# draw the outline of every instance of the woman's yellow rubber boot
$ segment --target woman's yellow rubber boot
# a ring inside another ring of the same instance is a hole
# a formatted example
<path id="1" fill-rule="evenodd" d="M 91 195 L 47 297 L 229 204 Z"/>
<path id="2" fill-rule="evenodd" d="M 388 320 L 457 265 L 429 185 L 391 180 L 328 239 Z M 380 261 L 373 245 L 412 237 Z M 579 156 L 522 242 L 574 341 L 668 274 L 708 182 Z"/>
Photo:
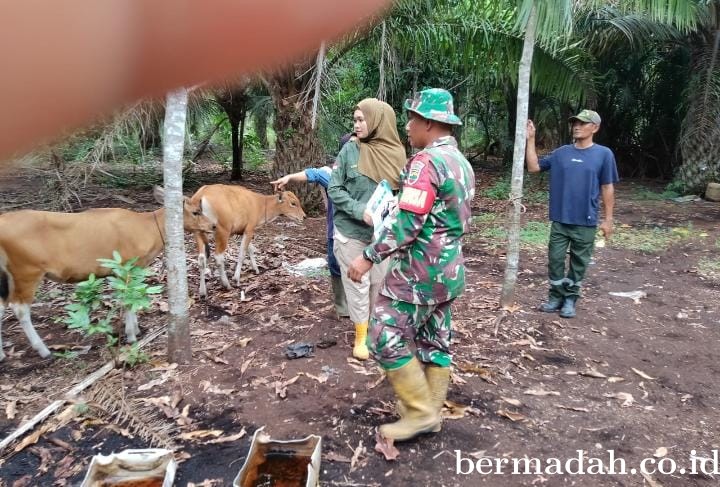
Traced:
<path id="1" fill-rule="evenodd" d="M 368 327 L 367 321 L 362 323 L 355 323 L 355 338 L 353 352 L 353 356 L 359 360 L 367 360 L 369 357 L 369 351 L 366 344 Z"/>
<path id="2" fill-rule="evenodd" d="M 401 441 L 408 440 L 420 434 L 432 432 L 437 426 L 440 421 L 440 416 L 433 403 L 433 398 L 425 376 L 419 361 L 413 357 L 407 364 L 400 368 L 385 371 L 398 399 L 402 403 L 405 413 L 398 421 L 380 426 L 380 433 L 383 437 Z"/>

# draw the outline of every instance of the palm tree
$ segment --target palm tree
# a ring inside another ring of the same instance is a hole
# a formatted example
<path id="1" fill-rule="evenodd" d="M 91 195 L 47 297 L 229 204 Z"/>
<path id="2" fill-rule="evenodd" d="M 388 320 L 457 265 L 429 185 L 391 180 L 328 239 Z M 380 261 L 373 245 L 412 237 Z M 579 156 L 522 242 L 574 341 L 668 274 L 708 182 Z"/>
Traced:
<path id="1" fill-rule="evenodd" d="M 271 175 L 274 179 L 286 174 L 297 172 L 307 167 L 325 164 L 325 152 L 318 136 L 318 129 L 312 125 L 313 90 L 314 70 L 316 63 L 316 55 L 308 55 L 303 59 L 276 71 L 264 80 L 272 99 L 275 113 L 274 126 L 276 137 L 275 159 L 271 169 Z M 314 185 L 297 186 L 296 191 L 304 207 L 315 208 L 322 200 Z"/>
<path id="2" fill-rule="evenodd" d="M 214 98 L 227 115 L 231 128 L 232 161 L 231 180 L 241 180 L 243 163 L 242 159 L 243 147 L 243 140 L 246 116 L 249 108 L 250 96 L 248 92 L 248 87 L 250 83 L 249 79 L 236 80 L 238 81 L 229 82 L 214 90 Z"/>
<path id="3" fill-rule="evenodd" d="M 684 161 L 679 173 L 679 180 L 689 190 L 702 191 L 706 183 L 712 181 L 720 181 L 720 121 L 720 0 L 714 0 L 707 4 L 705 19 L 699 30 L 688 39 L 691 50 L 691 63 L 693 74 L 690 85 L 687 90 L 688 104 L 687 112 L 682 124 L 682 132 L 680 138 L 680 150 Z"/>

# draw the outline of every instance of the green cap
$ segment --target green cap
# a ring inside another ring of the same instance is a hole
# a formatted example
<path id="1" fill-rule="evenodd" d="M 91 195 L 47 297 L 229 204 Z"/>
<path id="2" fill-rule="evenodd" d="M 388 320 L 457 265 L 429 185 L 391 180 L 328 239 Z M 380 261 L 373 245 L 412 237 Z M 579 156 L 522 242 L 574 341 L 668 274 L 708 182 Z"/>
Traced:
<path id="1" fill-rule="evenodd" d="M 601 123 L 601 118 L 597 112 L 587 109 L 585 109 L 576 115 L 569 118 L 569 122 L 576 120 L 578 120 L 582 122 L 591 123 L 598 125 Z"/>
<path id="2" fill-rule="evenodd" d="M 452 125 L 462 125 L 461 121 L 454 113 L 452 96 L 447 90 L 435 88 L 431 88 L 420 91 L 411 99 L 405 101 L 404 108 L 419 115 L 424 118 Z"/>

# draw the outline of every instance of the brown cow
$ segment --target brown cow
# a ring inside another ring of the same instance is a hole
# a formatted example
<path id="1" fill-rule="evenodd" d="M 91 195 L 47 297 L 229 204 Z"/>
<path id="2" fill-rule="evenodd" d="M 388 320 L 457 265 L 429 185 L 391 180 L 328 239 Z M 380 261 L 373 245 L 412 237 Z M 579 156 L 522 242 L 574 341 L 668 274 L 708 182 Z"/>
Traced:
<path id="1" fill-rule="evenodd" d="M 165 241 L 165 209 L 143 213 L 117 208 L 105 208 L 76 213 L 62 213 L 28 210 L 17 211 L 0 215 L 0 330 L 5 307 L 9 305 L 20 323 L 32 346 L 43 357 L 49 356 L 50 352 L 35 330 L 31 322 L 30 309 L 37 288 L 44 277 L 59 282 L 78 282 L 87 279 L 91 273 L 100 276 L 108 275 L 110 270 L 99 265 L 97 258 L 112 258 L 113 251 L 117 250 L 125 261 L 138 256 L 137 266 L 148 266 L 163 249 Z M 189 231 L 210 232 L 215 227 L 203 214 L 201 200 L 193 202 L 185 196 L 183 208 L 185 229 Z M 136 314 L 127 310 L 125 317 L 125 334 L 128 342 L 134 342 L 139 331 Z M 156 187 L 154 193 L 157 200 L 162 203 L 164 196 L 163 188 Z M 0 333 L 0 361 L 5 358 Z"/>
<path id="2" fill-rule="evenodd" d="M 215 250 L 214 257 L 219 269 L 221 283 L 227 289 L 231 289 L 225 270 L 225 253 L 231 235 L 243 235 L 233 278 L 239 287 L 242 263 L 246 254 L 250 257 L 252 267 L 256 274 L 259 272 L 254 256 L 254 249 L 251 242 L 256 228 L 283 215 L 300 222 L 306 216 L 296 195 L 288 191 L 272 195 L 265 195 L 253 192 L 240 186 L 215 184 L 201 187 L 190 199 L 196 203 L 202 200 L 204 213 L 216 225 L 215 234 Z M 204 297 L 206 293 L 205 272 L 209 255 L 208 236 L 196 231 L 195 236 L 198 247 L 198 260 L 200 279 L 199 294 Z"/>

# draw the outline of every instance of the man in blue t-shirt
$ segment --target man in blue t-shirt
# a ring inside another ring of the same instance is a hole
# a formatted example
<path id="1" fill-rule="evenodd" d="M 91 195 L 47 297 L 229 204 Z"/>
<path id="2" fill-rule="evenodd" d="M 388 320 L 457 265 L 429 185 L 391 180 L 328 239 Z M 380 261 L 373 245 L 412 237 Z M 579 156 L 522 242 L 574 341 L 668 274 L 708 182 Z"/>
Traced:
<path id="1" fill-rule="evenodd" d="M 334 233 L 332 200 L 327 197 L 327 190 L 333 168 L 327 165 L 319 168 L 308 168 L 299 172 L 283 176 L 271 183 L 276 191 L 282 191 L 286 185 L 292 182 L 299 182 L 316 183 L 324 188 L 323 194 L 327 212 L 327 257 L 335 308 L 338 319 L 350 316 L 347 307 L 347 300 L 341 278 L 340 268 L 334 253 Z M 349 133 L 342 136 L 339 142 L 339 151 L 349 141 L 354 134 Z"/>
<path id="2" fill-rule="evenodd" d="M 619 179 L 614 155 L 610 149 L 593 142 L 594 135 L 600 128 L 601 119 L 598 113 L 586 109 L 569 119 L 575 143 L 560 147 L 539 161 L 535 145 L 535 125 L 528 119 L 527 132 L 526 161 L 529 173 L 550 171 L 550 187 L 549 218 L 552 222 L 548 251 L 548 270 L 550 285 L 548 301 L 540 306 L 540 310 L 546 312 L 559 311 L 562 318 L 573 318 L 576 314 L 576 302 L 580 295 L 580 287 L 592 255 L 598 224 L 599 199 L 603 198 L 604 220 L 598 226 L 608 240 L 613 231 L 614 185 Z M 565 261 L 568 247 L 570 251 L 569 267 L 566 272 Z"/>

